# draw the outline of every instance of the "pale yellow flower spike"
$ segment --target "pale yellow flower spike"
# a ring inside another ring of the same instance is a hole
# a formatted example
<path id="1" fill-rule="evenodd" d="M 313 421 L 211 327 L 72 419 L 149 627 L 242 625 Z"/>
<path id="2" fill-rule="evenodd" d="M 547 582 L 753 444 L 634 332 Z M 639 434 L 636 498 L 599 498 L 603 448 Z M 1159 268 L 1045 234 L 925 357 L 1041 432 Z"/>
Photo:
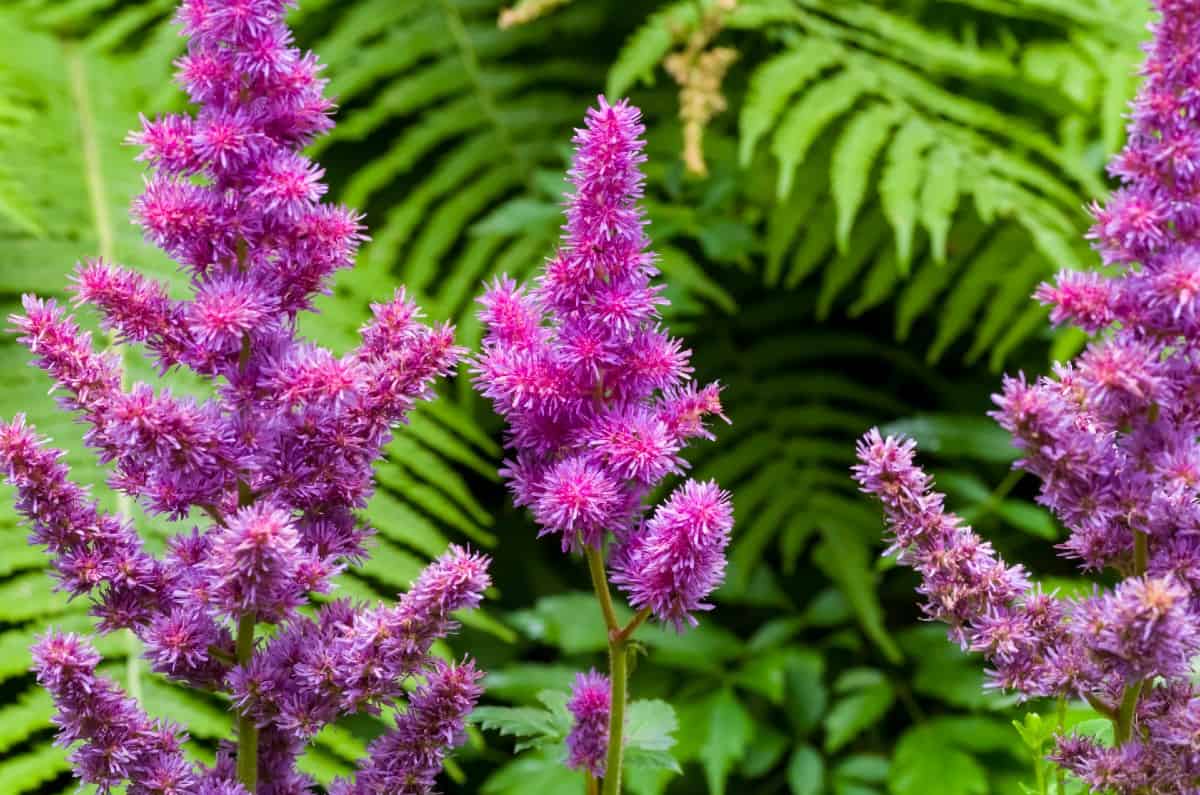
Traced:
<path id="1" fill-rule="evenodd" d="M 728 47 L 707 47 L 723 28 L 727 16 L 736 6 L 738 0 L 717 0 L 704 15 L 698 28 L 688 35 L 683 49 L 668 56 L 663 63 L 665 69 L 680 87 L 680 117 L 684 124 L 683 158 L 687 168 L 691 173 L 703 176 L 708 174 L 703 149 L 703 137 L 705 128 L 713 117 L 727 109 L 727 102 L 720 89 L 727 70 L 738 57 L 738 51 Z"/>

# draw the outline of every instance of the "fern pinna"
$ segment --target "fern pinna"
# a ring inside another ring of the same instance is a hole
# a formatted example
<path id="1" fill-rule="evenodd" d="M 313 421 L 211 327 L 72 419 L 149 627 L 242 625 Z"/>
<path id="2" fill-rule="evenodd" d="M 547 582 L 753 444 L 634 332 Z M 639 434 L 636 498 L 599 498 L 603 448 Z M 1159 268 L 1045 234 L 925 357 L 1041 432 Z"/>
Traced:
<path id="1" fill-rule="evenodd" d="M 100 634 L 129 628 L 144 644 L 152 670 L 195 689 L 227 694 L 237 718 L 236 737 L 220 745 L 214 764 L 197 766 L 185 756 L 180 728 L 151 717 L 113 681 L 97 673 L 101 655 L 79 634 L 51 631 L 34 646 L 34 671 L 54 701 L 60 742 L 68 747 L 76 776 L 106 792 L 123 785 L 129 793 L 295 793 L 311 791 L 315 783 L 295 763 L 315 733 L 345 714 L 377 713 L 404 694 L 406 679 L 423 677 L 393 726 L 374 741 L 353 775 L 332 784 L 342 793 L 429 791 L 448 748 L 461 741 L 466 717 L 481 689 L 472 662 L 448 663 L 429 655 L 432 643 L 453 629 L 452 611 L 477 605 L 489 583 L 487 559 L 455 547 L 424 571 L 398 605 L 356 608 L 346 601 L 329 602 L 312 616 L 299 612 L 341 569 L 365 558 L 370 529 L 357 514 L 373 491 L 372 466 L 396 426 L 460 356 L 448 325 L 429 327 L 403 292 L 375 307 L 357 348 L 341 358 L 298 337 L 295 321 L 338 270 L 350 266 L 363 233 L 357 213 L 320 202 L 323 172 L 298 151 L 332 125 L 316 58 L 291 46 L 284 0 L 184 0 L 178 14 L 190 47 L 179 63 L 180 81 L 200 111 L 146 120 L 132 139 L 155 169 L 133 211 L 145 234 L 191 275 L 192 298 L 173 301 L 163 285 L 99 259 L 79 267 L 73 288 L 77 301 L 100 309 L 103 324 L 120 343 L 144 345 L 163 371 L 185 367 L 214 386 L 210 398 L 201 402 L 140 382 L 126 389 L 118 356 L 94 350 L 91 338 L 54 302 L 27 296 L 13 323 L 38 364 L 65 394 L 60 403 L 89 426 L 84 440 L 113 471 L 109 484 L 151 514 L 174 519 L 201 516 L 199 526 L 171 538 L 161 559 L 149 554 L 128 516 L 105 513 L 69 476 L 69 469 L 21 415 L 0 428 L 0 460 L 37 544 L 49 549 L 58 586 L 73 597 L 89 596 Z"/>

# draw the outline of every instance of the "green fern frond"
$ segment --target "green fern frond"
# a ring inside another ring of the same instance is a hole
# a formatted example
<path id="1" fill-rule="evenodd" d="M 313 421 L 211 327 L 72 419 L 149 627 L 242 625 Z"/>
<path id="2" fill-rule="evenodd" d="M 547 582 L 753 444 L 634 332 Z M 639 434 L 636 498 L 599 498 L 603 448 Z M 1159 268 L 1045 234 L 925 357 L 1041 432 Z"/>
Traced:
<path id="1" fill-rule="evenodd" d="M 878 518 L 862 506 L 845 474 L 857 435 L 880 417 L 903 415 L 909 411 L 904 402 L 881 389 L 831 374 L 828 362 L 868 361 L 880 372 L 896 372 L 931 389 L 940 387 L 937 376 L 896 350 L 881 350 L 877 340 L 845 334 L 788 331 L 782 303 L 776 301 L 732 338 L 702 341 L 713 369 L 740 374 L 725 390 L 729 405 L 737 407 L 732 428 L 723 429 L 718 444 L 703 451 L 695 464 L 695 478 L 715 478 L 733 493 L 736 513 L 744 522 L 730 551 L 730 578 L 718 596 L 726 601 L 755 603 L 773 597 L 755 584 L 770 576 L 764 560 L 779 557 L 784 575 L 795 572 L 802 555 L 815 548 L 817 562 L 843 591 L 865 633 L 887 657 L 896 659 L 900 652 L 885 629 L 873 587 L 867 586 L 876 576 L 868 563 L 878 534 Z M 750 330 L 758 341 L 748 344 L 738 341 Z M 837 544 L 822 544 L 821 538 L 837 538 Z"/>
<path id="2" fill-rule="evenodd" d="M 1030 260 L 1021 263 L 1022 284 L 1089 260 L 1079 241 L 1087 222 L 1082 197 L 1103 195 L 1102 157 L 1121 143 L 1123 106 L 1131 92 L 1138 27 L 1121 21 L 1145 16 L 1144 7 L 1126 0 L 970 0 L 966 4 L 943 1 L 902 9 L 864 0 L 743 0 L 729 19 L 731 44 L 742 48 L 746 90 L 730 104 L 738 107 L 737 159 L 748 172 L 774 168 L 778 201 L 767 213 L 764 282 L 792 288 L 820 272 L 826 312 L 832 298 L 864 273 L 858 296 L 847 299 L 847 312 L 857 315 L 896 296 L 929 263 L 939 267 L 955 256 L 956 228 L 980 220 L 997 228 L 1013 226 L 1023 234 L 1020 249 L 1034 249 L 1041 271 Z M 648 17 L 622 50 L 609 73 L 609 89 L 626 90 L 638 81 L 651 83 L 656 65 L 677 37 L 697 23 L 699 3 L 676 3 Z M 994 280 L 966 287 L 990 307 L 988 324 L 974 333 L 963 354 L 971 361 L 987 353 L 994 365 L 1037 328 L 1038 311 L 1011 299 L 1012 283 Z M 891 228 L 895 253 L 883 245 L 863 256 L 874 240 L 863 209 L 877 201 Z M 932 317 L 942 330 L 928 355 L 936 360 L 972 330 L 954 318 Z M 945 283 L 980 277 L 981 269 L 964 268 Z M 897 328 L 904 329 L 921 316 L 906 315 Z M 811 199 L 790 196 L 796 190 L 813 194 Z M 964 17 L 963 4 L 976 10 Z M 771 162 L 758 158 L 764 148 Z"/>

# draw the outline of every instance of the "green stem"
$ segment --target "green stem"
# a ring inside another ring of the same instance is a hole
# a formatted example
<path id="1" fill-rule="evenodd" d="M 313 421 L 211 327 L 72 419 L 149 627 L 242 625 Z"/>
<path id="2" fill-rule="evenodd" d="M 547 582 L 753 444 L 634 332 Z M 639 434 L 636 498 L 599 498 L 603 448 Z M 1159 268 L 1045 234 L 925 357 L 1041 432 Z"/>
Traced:
<path id="1" fill-rule="evenodd" d="M 1041 795 L 1047 795 L 1047 783 L 1045 773 L 1045 760 L 1042 756 L 1042 749 L 1040 748 L 1034 752 L 1034 762 L 1035 776 L 1037 791 Z"/>
<path id="2" fill-rule="evenodd" d="M 1065 734 L 1065 728 L 1067 704 L 1067 700 L 1065 696 L 1058 697 L 1057 722 L 1057 729 L 1060 736 Z M 1065 769 L 1060 765 L 1056 765 L 1057 795 L 1066 795 L 1066 788 Z"/>
<path id="3" fill-rule="evenodd" d="M 603 795 L 620 795 L 622 773 L 624 716 L 626 703 L 627 669 L 628 657 L 626 641 L 614 638 L 609 640 L 611 696 L 608 747 L 605 776 L 603 782 Z"/>
<path id="4" fill-rule="evenodd" d="M 617 633 L 617 639 L 623 642 L 628 641 L 635 631 L 648 619 L 651 614 L 651 609 L 647 607 L 639 611 L 628 624 Z"/>
<path id="5" fill-rule="evenodd" d="M 1131 738 L 1137 703 L 1145 684 L 1145 680 L 1126 687 L 1120 704 L 1110 718 L 1114 727 L 1114 741 L 1117 746 L 1122 745 Z M 1134 530 L 1134 546 L 1133 575 L 1139 577 L 1145 575 L 1148 565 L 1148 537 L 1145 533 Z"/>
<path id="6" fill-rule="evenodd" d="M 237 725 L 237 778 L 249 793 L 256 793 L 258 774 L 258 729 L 254 720 L 244 715 L 239 715 Z M 236 641 L 237 660 L 240 666 L 250 662 L 254 649 L 255 616 L 251 612 L 240 616 Z"/>
<path id="7" fill-rule="evenodd" d="M 1126 688 L 1114 725 L 1115 733 L 1115 742 L 1118 746 L 1122 745 L 1132 737 L 1133 720 L 1138 700 L 1144 685 L 1144 680 Z"/>
<path id="8" fill-rule="evenodd" d="M 593 585 L 596 595 L 600 604 L 606 628 L 610 635 L 620 631 L 619 621 L 616 615 L 607 581 L 604 564 L 601 551 L 588 546 L 586 550 L 586 556 Z"/>
<path id="9" fill-rule="evenodd" d="M 1085 699 L 1095 711 L 1111 720 L 1115 720 L 1117 713 L 1117 707 L 1092 694 L 1085 694 Z"/>
<path id="10" fill-rule="evenodd" d="M 607 631 L 609 655 L 610 701 L 609 735 L 606 768 L 602 791 L 603 795 L 618 795 L 621 791 L 621 780 L 623 753 L 623 734 L 628 672 L 628 641 L 633 633 L 649 615 L 649 610 L 644 609 L 635 616 L 625 628 L 621 627 L 614 608 L 606 574 L 602 551 L 588 546 L 585 550 L 594 589 L 600 605 Z"/>

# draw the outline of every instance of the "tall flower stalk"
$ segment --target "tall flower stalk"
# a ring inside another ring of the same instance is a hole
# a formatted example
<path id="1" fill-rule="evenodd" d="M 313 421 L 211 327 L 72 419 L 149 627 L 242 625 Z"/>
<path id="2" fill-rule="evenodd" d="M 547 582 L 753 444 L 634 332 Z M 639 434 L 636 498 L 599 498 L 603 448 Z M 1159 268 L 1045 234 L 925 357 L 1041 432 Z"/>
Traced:
<path id="1" fill-rule="evenodd" d="M 1073 323 L 1096 337 L 1074 361 L 1056 366 L 1053 378 L 1006 378 L 993 415 L 1010 434 L 1023 456 L 1015 465 L 1041 479 L 1040 499 L 1070 531 L 1059 550 L 1087 573 L 1113 572 L 1117 585 L 1081 599 L 1061 599 L 1037 589 L 1020 567 L 1010 567 L 945 508 L 930 479 L 914 463 L 914 443 L 870 432 L 859 445 L 855 475 L 863 489 L 881 499 L 900 562 L 919 571 L 926 614 L 949 624 L 952 640 L 987 657 L 995 684 L 1027 695 L 1085 699 L 1112 723 L 1114 742 L 1110 747 L 1086 736 L 1060 735 L 1051 758 L 1096 791 L 1123 793 L 1193 792 L 1200 778 L 1200 695 L 1191 664 L 1200 645 L 1200 0 L 1157 0 L 1159 14 L 1142 71 L 1144 82 L 1132 105 L 1128 144 L 1109 169 L 1123 184 L 1103 207 L 1095 205 L 1091 238 L 1114 275 L 1066 272 L 1036 295 L 1052 307 L 1052 321 Z"/>
<path id="2" fill-rule="evenodd" d="M 72 287 L 77 302 L 98 308 L 104 328 L 122 345 L 140 345 L 164 372 L 185 367 L 212 385 L 208 399 L 199 402 L 141 382 L 125 388 L 116 353 L 98 352 L 62 306 L 29 295 L 11 322 L 62 395 L 60 405 L 88 426 L 84 440 L 111 469 L 110 487 L 149 514 L 188 522 L 190 529 L 172 536 L 162 559 L 149 555 L 128 517 L 107 514 L 70 477 L 61 452 L 50 447 L 21 416 L 0 426 L 0 462 L 36 543 L 48 549 L 58 587 L 73 596 L 89 596 L 100 633 L 129 629 L 142 641 L 151 669 L 183 685 L 227 695 L 237 719 L 237 737 L 220 745 L 215 766 L 192 765 L 183 754 L 181 728 L 150 719 L 115 683 L 97 674 L 99 656 L 85 637 L 51 632 L 34 646 L 34 671 L 55 702 L 60 743 L 69 747 L 76 776 L 104 792 L 216 795 L 287 795 L 315 792 L 315 783 L 295 766 L 307 742 L 325 726 L 348 714 L 383 711 L 404 695 L 409 678 L 421 680 L 393 727 L 372 743 L 355 776 L 332 784 L 337 795 L 430 792 L 446 752 L 463 739 L 463 722 L 481 692 L 472 662 L 446 663 L 430 656 L 431 644 L 454 629 L 453 611 L 477 605 L 489 583 L 486 559 L 456 546 L 426 569 L 396 605 L 355 608 L 345 601 L 312 602 L 346 566 L 364 561 L 370 529 L 358 515 L 374 491 L 372 465 L 416 401 L 430 398 L 433 379 L 451 372 L 460 356 L 450 326 L 428 326 L 402 292 L 375 306 L 356 349 L 340 357 L 298 337 L 295 322 L 338 269 L 350 267 L 364 232 L 356 212 L 323 203 L 322 170 L 300 151 L 333 125 L 316 58 L 295 48 L 284 20 L 288 0 L 183 0 L 179 13 L 189 52 L 178 62 L 180 82 L 199 111 L 147 120 L 132 138 L 155 171 L 134 206 L 135 221 L 191 276 L 191 295 L 177 301 L 158 283 L 104 260 L 81 264 Z"/>
<path id="3" fill-rule="evenodd" d="M 578 552 L 585 558 L 609 642 L 608 700 L 597 696 L 598 677 L 581 677 L 570 702 L 577 722 L 569 741 L 568 765 L 587 771 L 590 792 L 601 778 L 605 795 L 620 793 L 624 725 L 631 638 L 649 618 L 683 630 L 698 623 L 694 613 L 711 608 L 704 600 L 722 581 L 732 517 L 729 495 L 712 483 L 685 482 L 648 515 L 643 502 L 657 485 L 687 468 L 680 454 L 691 438 L 712 438 L 703 420 L 722 414 L 717 383 L 699 387 L 690 378 L 689 352 L 662 327 L 659 309 L 664 304 L 639 202 L 642 193 L 643 131 L 638 110 L 624 101 L 612 105 L 602 96 L 577 135 L 562 244 L 529 290 L 503 276 L 481 298 L 486 337 L 475 364 L 478 387 L 507 421 L 509 457 L 501 471 L 518 506 L 528 506 L 543 535 L 557 536 L 564 552 Z M 622 590 L 636 614 L 627 624 L 620 624 L 609 583 Z M 609 723 L 606 735 L 597 729 L 598 715 Z"/>

